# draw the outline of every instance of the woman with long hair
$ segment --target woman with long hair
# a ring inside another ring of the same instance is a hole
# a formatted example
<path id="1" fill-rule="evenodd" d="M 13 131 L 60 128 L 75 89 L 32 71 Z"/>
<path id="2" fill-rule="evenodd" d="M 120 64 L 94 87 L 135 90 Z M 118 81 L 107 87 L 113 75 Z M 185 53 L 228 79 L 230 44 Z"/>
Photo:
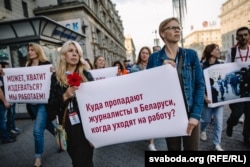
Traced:
<path id="1" fill-rule="evenodd" d="M 41 160 L 43 152 L 44 152 L 44 131 L 45 129 L 49 130 L 50 133 L 54 135 L 55 134 L 54 125 L 51 121 L 48 121 L 47 117 L 46 104 L 35 104 L 29 103 L 28 102 L 27 107 L 34 116 L 34 125 L 33 132 L 35 143 L 35 160 L 34 167 L 38 167 L 41 166 L 42 162 Z M 27 61 L 25 66 L 27 67 L 44 65 L 51 64 L 48 60 L 42 48 L 39 44 L 35 43 L 30 43 L 28 44 L 27 53 L 28 51 Z"/>
<path id="2" fill-rule="evenodd" d="M 207 126 L 210 123 L 212 115 L 214 118 L 214 124 L 213 143 L 214 147 L 212 148 L 216 151 L 223 151 L 222 147 L 221 146 L 221 138 L 223 127 L 223 113 L 224 107 L 222 106 L 215 107 L 213 108 L 209 108 L 208 105 L 210 103 L 214 103 L 218 102 L 218 92 L 213 85 L 215 83 L 213 79 L 211 78 L 210 80 L 212 96 L 212 99 L 208 99 L 207 94 L 205 94 L 204 102 L 205 100 L 205 102 L 202 114 L 201 123 L 201 140 L 207 140 L 206 130 Z M 209 44 L 204 49 L 202 57 L 203 57 L 202 64 L 203 69 L 205 69 L 212 66 L 212 65 L 219 64 L 221 63 L 217 60 L 220 58 L 220 53 L 219 46 L 216 44 Z"/>
<path id="3" fill-rule="evenodd" d="M 82 83 L 94 80 L 90 72 L 88 71 L 89 67 L 88 63 L 83 59 L 83 52 L 81 46 L 75 41 L 65 41 L 60 51 L 59 60 L 56 67 L 56 71 L 52 75 L 51 79 L 51 83 L 50 94 L 48 103 L 49 107 L 49 113 L 53 119 L 58 114 L 59 125 L 65 122 L 65 130 L 67 134 L 67 151 L 70 156 L 72 160 L 73 167 L 93 167 L 93 147 L 86 138 L 83 130 L 82 123 L 80 116 L 80 112 L 75 94 L 75 91 L 78 90 L 78 86 L 73 85 L 69 85 L 67 75 L 77 73 L 81 78 L 80 82 Z M 72 119 L 76 120 L 72 123 L 71 121 Z M 71 118 L 73 114 L 74 118 Z"/>
<path id="4" fill-rule="evenodd" d="M 118 60 L 112 63 L 114 64 L 112 65 L 113 67 L 117 66 L 118 69 L 117 76 L 124 75 L 128 74 L 127 70 L 125 68 L 122 63 Z"/>
<path id="5" fill-rule="evenodd" d="M 106 65 L 106 61 L 104 56 L 98 55 L 100 56 L 95 57 L 93 65 L 94 67 L 94 69 L 98 69 L 105 68 Z"/>
<path id="6" fill-rule="evenodd" d="M 143 70 L 145 70 L 147 66 L 149 56 L 151 55 L 151 51 L 149 47 L 145 46 L 140 49 L 136 63 L 131 67 L 130 72 L 131 73 Z"/>

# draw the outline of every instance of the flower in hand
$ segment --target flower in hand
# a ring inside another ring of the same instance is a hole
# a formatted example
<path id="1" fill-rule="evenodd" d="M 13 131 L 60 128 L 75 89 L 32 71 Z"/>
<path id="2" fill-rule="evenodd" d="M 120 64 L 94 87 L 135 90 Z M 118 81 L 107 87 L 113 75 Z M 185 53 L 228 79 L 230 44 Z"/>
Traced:
<path id="1" fill-rule="evenodd" d="M 79 86 L 82 80 L 82 78 L 78 73 L 74 72 L 73 74 L 68 74 L 67 77 L 69 86 Z"/>

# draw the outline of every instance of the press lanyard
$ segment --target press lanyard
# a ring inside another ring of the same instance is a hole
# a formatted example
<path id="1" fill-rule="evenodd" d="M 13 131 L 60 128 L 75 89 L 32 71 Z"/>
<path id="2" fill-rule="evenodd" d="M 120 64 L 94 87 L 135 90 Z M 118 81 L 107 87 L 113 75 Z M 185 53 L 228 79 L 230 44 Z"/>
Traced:
<path id="1" fill-rule="evenodd" d="M 68 107 L 69 113 L 73 112 L 74 111 L 73 104 L 73 100 L 74 96 L 69 102 Z"/>
<path id="2" fill-rule="evenodd" d="M 245 63 L 247 61 L 248 57 L 249 49 L 249 45 L 247 48 L 247 52 L 245 58 Z M 240 48 L 238 46 L 239 55 L 241 59 L 242 63 L 243 61 L 243 56 L 241 55 Z"/>
<path id="3" fill-rule="evenodd" d="M 181 55 L 181 51 L 182 51 L 180 47 L 178 50 L 178 51 L 175 61 L 178 68 L 178 63 L 180 62 L 178 62 Z"/>

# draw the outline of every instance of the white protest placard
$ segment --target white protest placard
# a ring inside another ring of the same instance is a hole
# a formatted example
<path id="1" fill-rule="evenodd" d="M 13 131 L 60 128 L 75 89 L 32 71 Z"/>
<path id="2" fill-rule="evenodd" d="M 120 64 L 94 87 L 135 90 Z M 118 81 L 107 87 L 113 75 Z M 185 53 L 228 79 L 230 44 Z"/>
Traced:
<path id="1" fill-rule="evenodd" d="M 250 70 L 249 63 L 242 62 L 233 62 L 235 63 L 217 64 L 212 66 L 204 70 L 204 74 L 206 85 L 207 95 L 210 100 L 212 100 L 212 96 L 210 79 L 211 79 L 215 82 L 214 83 L 213 87 L 218 91 L 217 102 L 213 102 L 209 104 L 208 103 L 208 107 L 215 107 L 227 104 L 235 103 L 239 102 L 250 101 L 250 94 L 249 89 L 242 89 L 242 84 L 245 85 L 241 71 L 242 67 L 243 68 L 250 72 Z M 245 83 L 248 84 L 250 83 Z"/>
<path id="2" fill-rule="evenodd" d="M 4 68 L 4 83 L 5 95 L 6 99 L 8 102 L 19 103 L 47 103 L 48 101 L 50 90 L 51 77 L 51 73 L 50 69 L 53 65 L 44 65 L 40 66 L 23 67 L 17 68 Z"/>
<path id="3" fill-rule="evenodd" d="M 99 80 L 111 77 L 117 76 L 118 68 L 116 65 L 115 67 L 111 67 L 99 69 L 90 70 L 89 72 L 91 73 L 95 81 L 98 80 Z"/>
<path id="4" fill-rule="evenodd" d="M 77 98 L 84 130 L 86 137 L 94 146 L 96 148 L 112 144 L 156 138 L 176 136 L 185 136 L 188 122 L 185 106 L 176 69 L 169 65 L 162 66 L 122 76 L 109 78 L 92 82 L 82 83 L 76 93 Z"/>

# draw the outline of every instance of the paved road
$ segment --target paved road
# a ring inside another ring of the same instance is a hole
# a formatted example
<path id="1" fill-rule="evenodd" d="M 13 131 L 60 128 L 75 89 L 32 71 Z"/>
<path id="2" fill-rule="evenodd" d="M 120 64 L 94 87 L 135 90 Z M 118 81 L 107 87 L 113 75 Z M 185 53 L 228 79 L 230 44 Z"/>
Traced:
<path id="1" fill-rule="evenodd" d="M 147 147 L 147 141 L 138 141 L 126 143 L 113 145 L 95 149 L 94 156 L 94 161 L 95 167 L 144 167 L 144 152 Z M 0 167 L 29 167 L 33 166 L 34 159 L 33 157 L 34 149 L 34 145 L 32 131 L 33 124 L 32 120 L 28 119 L 21 119 L 16 121 L 17 127 L 22 128 L 23 132 L 17 137 L 17 141 L 15 143 L 7 144 L 0 144 Z M 45 134 L 45 151 L 43 159 L 43 167 L 71 167 L 71 161 L 67 153 L 65 152 L 58 153 L 56 143 L 54 137 L 52 136 L 46 131 Z M 242 143 L 242 131 L 243 125 L 239 124 L 234 128 L 234 132 L 232 137 L 227 137 L 225 133 L 226 125 L 226 120 L 228 117 L 230 112 L 227 105 L 225 106 L 224 115 L 224 127 L 222 141 L 222 147 L 227 151 L 250 151 L 250 149 L 245 147 Z M 213 125 L 209 125 L 208 130 L 208 141 L 201 141 L 200 146 L 200 151 L 210 151 L 212 147 L 212 131 Z M 164 139 L 155 139 L 156 148 L 159 150 L 167 150 L 166 144 Z"/>

